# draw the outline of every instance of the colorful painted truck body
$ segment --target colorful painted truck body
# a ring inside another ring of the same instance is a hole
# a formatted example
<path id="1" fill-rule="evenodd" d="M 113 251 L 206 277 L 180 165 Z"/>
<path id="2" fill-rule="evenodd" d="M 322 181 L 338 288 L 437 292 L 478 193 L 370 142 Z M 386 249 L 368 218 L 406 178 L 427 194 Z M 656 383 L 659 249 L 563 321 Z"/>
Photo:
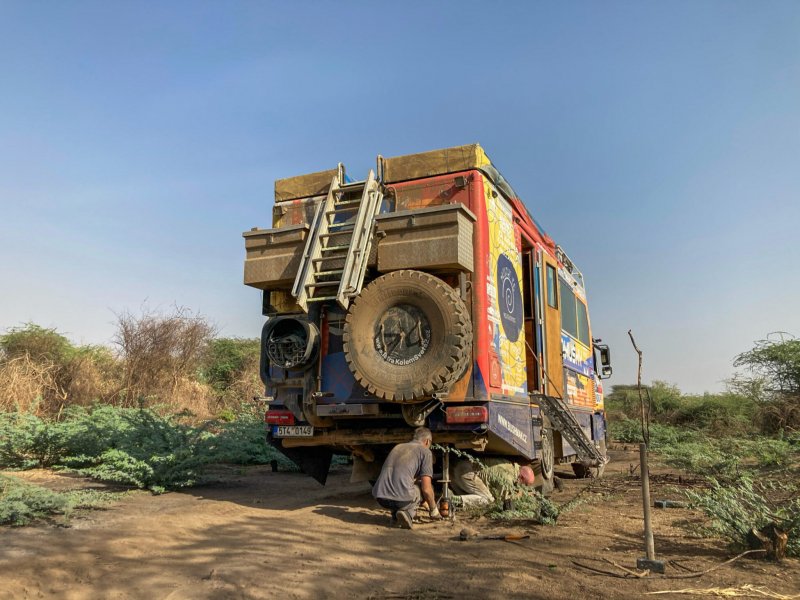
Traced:
<path id="1" fill-rule="evenodd" d="M 607 348 L 592 339 L 582 275 L 559 246 L 542 230 L 478 144 L 393 158 L 378 157 L 378 172 L 363 182 L 350 182 L 343 168 L 277 181 L 272 229 L 246 231 L 245 283 L 263 290 L 263 313 L 269 317 L 263 330 L 261 375 L 266 387 L 268 440 L 324 484 L 332 453 L 352 453 L 368 471 L 394 443 L 408 440 L 413 427 L 425 424 L 433 431 L 434 441 L 478 453 L 509 456 L 538 463 L 545 478 L 551 476 L 553 462 L 581 460 L 587 467 L 605 448 L 605 421 L 599 377 L 610 373 Z M 576 434 L 575 423 L 585 438 L 570 445 Z"/>

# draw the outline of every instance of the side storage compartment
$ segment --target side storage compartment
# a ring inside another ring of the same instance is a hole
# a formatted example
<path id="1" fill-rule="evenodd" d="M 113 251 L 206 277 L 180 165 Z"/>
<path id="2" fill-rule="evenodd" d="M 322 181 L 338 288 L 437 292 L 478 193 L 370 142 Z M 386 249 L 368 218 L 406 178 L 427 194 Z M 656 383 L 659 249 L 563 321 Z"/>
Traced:
<path id="1" fill-rule="evenodd" d="M 377 246 L 377 270 L 383 273 L 400 269 L 448 270 L 472 272 L 474 268 L 473 243 L 473 227 L 476 217 L 467 207 L 461 203 L 378 215 L 376 236 Z"/>
<path id="2" fill-rule="evenodd" d="M 244 270 L 244 284 L 263 290 L 270 289 L 285 289 L 291 287 L 298 271 L 310 226 L 302 224 L 276 229 L 256 229 L 244 233 L 246 254 Z"/>

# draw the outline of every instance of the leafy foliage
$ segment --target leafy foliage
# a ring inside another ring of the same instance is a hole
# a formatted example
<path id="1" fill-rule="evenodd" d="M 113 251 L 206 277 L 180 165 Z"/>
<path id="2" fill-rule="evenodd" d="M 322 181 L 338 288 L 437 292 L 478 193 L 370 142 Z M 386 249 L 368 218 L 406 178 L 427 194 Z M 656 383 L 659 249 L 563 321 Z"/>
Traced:
<path id="1" fill-rule="evenodd" d="M 61 495 L 43 488 L 26 483 L 16 478 L 0 475 L 0 524 L 24 525 L 35 519 L 45 517 L 55 513 L 63 513 L 67 507 L 67 499 Z"/>
<path id="2" fill-rule="evenodd" d="M 89 410 L 77 407 L 67 410 L 60 421 L 48 421 L 35 416 L 0 412 L 0 467 L 20 469 L 53 466 L 72 469 L 96 479 L 149 489 L 155 492 L 193 485 L 204 480 L 207 466 L 215 463 L 262 464 L 277 460 L 284 470 L 297 469 L 291 462 L 265 443 L 263 422 L 255 412 L 246 413 L 230 423 L 210 422 L 202 426 L 191 425 L 184 415 L 160 415 L 152 409 L 131 409 L 99 405 Z"/>
<path id="3" fill-rule="evenodd" d="M 758 342 L 754 348 L 737 356 L 734 362 L 734 366 L 739 367 L 744 366 L 767 381 L 770 389 L 783 394 L 800 394 L 800 339 L 784 339 L 782 335 L 779 339 L 768 339 Z"/>
<path id="4" fill-rule="evenodd" d="M 746 546 L 748 534 L 752 527 L 758 529 L 773 522 L 787 532 L 789 539 L 787 550 L 790 556 L 800 557 L 800 489 L 795 485 L 775 483 L 759 483 L 751 476 L 744 476 L 738 480 L 735 486 L 724 484 L 714 479 L 711 480 L 711 489 L 704 491 L 687 491 L 690 500 L 710 518 L 710 532 L 728 540 L 734 548 L 742 548 Z"/>
<path id="5" fill-rule="evenodd" d="M 530 520 L 543 525 L 554 525 L 559 517 L 560 511 L 557 506 L 539 492 L 526 487 L 515 485 L 515 489 L 511 494 L 512 510 L 504 510 L 502 499 L 498 498 L 489 507 L 482 507 L 487 517 L 499 520 Z"/>
<path id="6" fill-rule="evenodd" d="M 655 380 L 648 389 L 651 400 L 651 426 L 659 424 L 678 425 L 707 430 L 713 433 L 726 435 L 751 433 L 756 430 L 755 418 L 758 411 L 758 404 L 750 398 L 731 391 L 715 394 L 704 394 L 700 395 L 682 394 L 676 386 Z M 635 386 L 615 386 L 605 400 L 610 419 L 637 419 L 639 413 L 638 396 Z"/>
<path id="7" fill-rule="evenodd" d="M 96 508 L 119 497 L 118 493 L 101 492 L 94 490 L 84 490 L 65 492 L 55 492 L 39 486 L 28 483 L 18 478 L 4 475 L 0 475 L 0 525 L 6 524 L 18 526 L 27 524 L 34 520 L 49 517 L 53 515 L 63 515 L 68 517 L 75 508 Z"/>
<path id="8" fill-rule="evenodd" d="M 41 361 L 46 360 L 58 364 L 64 364 L 75 354 L 76 349 L 66 337 L 54 329 L 45 328 L 33 323 L 27 323 L 21 326 L 10 328 L 4 335 L 0 336 L 0 350 L 6 359 L 27 355 L 34 361 Z"/>
<path id="9" fill-rule="evenodd" d="M 223 392 L 232 386 L 248 372 L 257 375 L 256 369 L 260 356 L 260 339 L 216 338 L 209 343 L 202 370 L 205 379 L 217 392 Z"/>

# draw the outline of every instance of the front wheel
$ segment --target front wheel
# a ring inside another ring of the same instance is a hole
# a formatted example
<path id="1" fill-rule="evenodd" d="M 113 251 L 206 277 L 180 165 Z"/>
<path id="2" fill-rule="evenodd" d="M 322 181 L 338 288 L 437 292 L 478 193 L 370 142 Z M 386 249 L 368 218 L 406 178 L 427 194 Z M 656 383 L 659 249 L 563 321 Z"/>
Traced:
<path id="1" fill-rule="evenodd" d="M 591 466 L 578 462 L 572 464 L 573 471 L 576 477 L 580 479 L 587 478 L 598 478 L 602 477 L 605 467 L 605 462 L 597 466 Z M 604 459 L 607 455 L 607 450 L 605 438 L 598 443 L 598 448 Z"/>
<path id="2" fill-rule="evenodd" d="M 533 468 L 535 475 L 539 477 L 541 483 L 535 487 L 541 493 L 546 496 L 553 492 L 555 479 L 554 468 L 555 458 L 553 432 L 549 422 L 545 416 L 541 432 L 542 449 L 538 467 Z"/>

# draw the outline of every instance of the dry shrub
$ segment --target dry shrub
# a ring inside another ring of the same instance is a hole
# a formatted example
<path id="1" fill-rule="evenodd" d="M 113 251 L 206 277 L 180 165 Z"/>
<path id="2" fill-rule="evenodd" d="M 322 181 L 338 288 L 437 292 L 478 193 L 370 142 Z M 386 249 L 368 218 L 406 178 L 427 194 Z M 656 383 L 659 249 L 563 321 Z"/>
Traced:
<path id="1" fill-rule="evenodd" d="M 63 397 L 56 380 L 58 366 L 48 361 L 36 361 L 27 354 L 23 354 L 0 362 L 0 409 L 4 412 L 20 412 L 38 414 L 49 412 L 53 407 L 49 405 Z"/>
<path id="2" fill-rule="evenodd" d="M 769 433 L 777 433 L 783 431 L 792 431 L 796 432 L 800 431 L 800 394 L 785 394 L 774 399 L 763 402 L 759 407 L 758 419 L 761 424 L 762 430 Z"/>
<path id="3" fill-rule="evenodd" d="M 174 387 L 171 396 L 167 401 L 170 412 L 179 412 L 188 411 L 198 419 L 203 420 L 213 419 L 216 415 L 216 399 L 211 387 L 192 378 L 185 377 L 180 379 Z"/>
<path id="4" fill-rule="evenodd" d="M 117 331 L 113 340 L 118 349 L 122 372 L 120 400 L 125 406 L 137 406 L 164 403 L 175 404 L 179 400 L 178 396 L 185 392 L 185 382 L 194 378 L 209 342 L 214 337 L 215 327 L 204 318 L 184 308 L 175 308 L 171 314 L 162 314 L 145 308 L 139 316 L 126 311 L 117 316 Z"/>
<path id="5" fill-rule="evenodd" d="M 96 402 L 112 403 L 120 389 L 120 371 L 119 366 L 107 348 L 91 348 L 76 354 L 66 367 L 64 376 L 66 397 L 69 404 L 73 405 L 88 406 Z"/>
<path id="6" fill-rule="evenodd" d="M 245 407 L 251 405 L 254 397 L 258 397 L 264 394 L 264 385 L 261 380 L 259 374 L 259 356 L 248 357 L 242 366 L 242 370 L 235 376 L 222 395 L 218 395 L 218 410 L 229 409 L 237 413 L 242 411 Z"/>

